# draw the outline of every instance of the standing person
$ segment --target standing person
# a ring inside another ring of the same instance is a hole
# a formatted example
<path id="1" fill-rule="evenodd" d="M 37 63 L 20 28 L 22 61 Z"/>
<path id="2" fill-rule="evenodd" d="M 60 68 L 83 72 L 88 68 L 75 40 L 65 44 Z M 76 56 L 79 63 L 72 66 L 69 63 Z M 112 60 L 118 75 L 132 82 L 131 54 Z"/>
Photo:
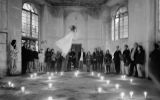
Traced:
<path id="1" fill-rule="evenodd" d="M 145 52 L 142 46 L 139 45 L 137 49 L 138 52 L 137 53 L 136 60 L 135 58 L 137 71 L 138 73 L 138 77 L 143 78 L 142 70 L 144 70 L 144 68 L 143 67 L 145 66 L 143 66 L 145 61 Z"/>
<path id="2" fill-rule="evenodd" d="M 109 73 L 110 73 L 110 69 L 112 61 L 112 56 L 109 51 L 110 50 L 107 50 L 105 56 L 104 55 L 104 60 L 106 67 L 106 74 Z"/>
<path id="3" fill-rule="evenodd" d="M 129 76 L 132 76 L 134 72 L 134 68 L 135 70 L 135 75 L 137 78 L 137 74 L 136 63 L 135 59 L 137 55 L 138 50 L 137 52 L 138 44 L 139 43 L 134 43 L 134 46 L 131 51 L 131 62 L 130 67 Z"/>
<path id="4" fill-rule="evenodd" d="M 9 74 L 12 75 L 16 74 L 17 67 L 17 63 L 18 55 L 17 57 L 18 53 L 18 50 L 16 44 L 16 40 L 12 40 L 10 47 L 10 61 Z"/>
<path id="5" fill-rule="evenodd" d="M 68 66 L 67 67 L 68 71 L 72 71 L 70 70 L 76 67 L 76 54 L 74 50 L 75 49 L 71 49 L 71 53 L 70 51 L 68 55 L 69 56 L 68 61 Z"/>
<path id="6" fill-rule="evenodd" d="M 96 50 L 96 54 L 97 66 L 97 72 L 100 72 L 100 49 L 98 47 Z"/>
<path id="7" fill-rule="evenodd" d="M 22 74 L 25 74 L 27 70 L 28 57 L 27 59 L 28 56 L 27 53 L 28 53 L 27 50 L 27 44 L 28 43 L 24 42 L 22 48 Z"/>
<path id="8" fill-rule="evenodd" d="M 89 50 L 86 55 L 86 62 L 87 68 L 87 72 L 90 72 L 91 70 L 91 54 Z"/>
<path id="9" fill-rule="evenodd" d="M 44 72 L 44 66 L 45 68 L 44 62 L 44 58 L 45 58 L 44 54 L 44 50 L 42 49 L 40 49 L 40 52 L 38 56 L 39 56 L 39 68 L 40 66 L 39 70 L 40 72 Z"/>
<path id="10" fill-rule="evenodd" d="M 103 61 L 104 57 L 103 50 L 100 50 L 100 56 L 99 54 L 100 59 L 99 57 L 100 61 L 100 67 L 99 65 L 100 69 L 100 72 L 104 71 L 103 70 Z"/>
<path id="11" fill-rule="evenodd" d="M 158 86 L 160 86 L 160 59 L 159 61 L 160 57 L 160 41 L 159 43 L 155 43 L 154 45 L 154 49 L 150 54 L 150 63 L 149 70 L 149 74 L 152 79 L 156 84 Z"/>
<path id="12" fill-rule="evenodd" d="M 120 58 L 121 52 L 119 48 L 119 46 L 116 47 L 117 50 L 115 51 L 113 60 L 114 60 L 116 72 L 118 75 L 120 72 L 120 61 L 121 59 Z"/>
<path id="13" fill-rule="evenodd" d="M 46 71 L 49 71 L 50 65 L 50 61 L 51 57 L 50 59 L 51 53 L 50 55 L 50 50 L 51 49 L 47 48 L 45 54 L 45 61 L 46 67 Z"/>
<path id="14" fill-rule="evenodd" d="M 62 63 L 63 57 L 61 52 L 59 51 L 57 51 L 56 62 L 57 67 L 56 65 L 57 68 L 56 68 L 58 72 L 61 72 L 62 70 Z"/>
<path id="15" fill-rule="evenodd" d="M 34 60 L 34 72 L 37 72 L 39 68 L 38 63 L 38 58 L 39 60 L 38 55 L 38 51 L 36 51 L 35 45 L 33 48 L 33 53 L 32 53 Z"/>
<path id="16" fill-rule="evenodd" d="M 51 57 L 51 59 L 50 63 L 51 63 L 50 67 L 50 71 L 54 71 L 52 72 L 57 71 L 55 64 L 56 64 L 56 55 L 54 49 L 51 49 L 50 53 Z"/>
<path id="17" fill-rule="evenodd" d="M 95 49 L 92 55 L 92 63 L 93 71 L 96 71 L 97 69 L 97 64 L 96 53 L 96 49 Z"/>
<path id="18" fill-rule="evenodd" d="M 81 48 L 81 52 L 78 53 L 79 68 L 81 70 L 83 70 L 83 66 L 85 59 L 85 53 L 83 48 Z"/>
<path id="19" fill-rule="evenodd" d="M 124 71 L 126 72 L 123 72 L 127 75 L 129 75 L 129 68 L 131 60 L 130 57 L 130 51 L 127 44 L 126 46 L 125 44 L 123 54 L 124 67 Z"/>

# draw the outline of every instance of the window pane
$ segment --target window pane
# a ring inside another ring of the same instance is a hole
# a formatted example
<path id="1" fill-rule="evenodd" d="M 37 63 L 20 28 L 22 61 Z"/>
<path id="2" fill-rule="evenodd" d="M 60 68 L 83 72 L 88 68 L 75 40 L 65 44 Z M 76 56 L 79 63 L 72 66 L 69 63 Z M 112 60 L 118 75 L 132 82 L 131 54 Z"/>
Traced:
<path id="1" fill-rule="evenodd" d="M 22 13 L 22 36 L 30 36 L 30 12 L 23 10 Z"/>
<path id="2" fill-rule="evenodd" d="M 32 37 L 38 38 L 38 15 L 34 14 L 32 14 Z"/>
<path id="3" fill-rule="evenodd" d="M 114 29 L 114 18 L 112 18 L 112 29 L 111 27 L 112 33 L 112 40 L 115 40 L 115 36 Z"/>

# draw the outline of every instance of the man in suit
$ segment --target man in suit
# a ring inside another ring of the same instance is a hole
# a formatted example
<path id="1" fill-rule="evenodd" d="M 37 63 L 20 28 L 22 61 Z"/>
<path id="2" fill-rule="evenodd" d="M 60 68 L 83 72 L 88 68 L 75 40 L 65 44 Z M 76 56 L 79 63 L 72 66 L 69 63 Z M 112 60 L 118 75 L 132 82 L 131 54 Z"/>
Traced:
<path id="1" fill-rule="evenodd" d="M 71 49 L 71 52 L 69 52 L 68 65 L 68 71 L 70 71 L 73 65 L 74 69 L 76 66 L 76 54 L 74 50 L 75 49 Z"/>
<path id="2" fill-rule="evenodd" d="M 83 49 L 84 48 L 81 48 L 81 52 L 78 53 L 79 68 L 81 70 L 83 70 L 83 65 L 85 61 L 85 53 Z"/>

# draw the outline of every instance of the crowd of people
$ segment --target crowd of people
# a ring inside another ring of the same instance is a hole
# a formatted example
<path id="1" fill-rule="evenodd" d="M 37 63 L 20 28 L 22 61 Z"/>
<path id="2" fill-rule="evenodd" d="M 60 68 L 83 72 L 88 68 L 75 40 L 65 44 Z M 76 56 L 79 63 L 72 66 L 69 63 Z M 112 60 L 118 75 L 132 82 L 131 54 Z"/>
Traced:
<path id="1" fill-rule="evenodd" d="M 74 49 L 71 49 L 69 53 L 64 57 L 62 56 L 62 52 L 59 51 L 55 52 L 54 49 L 47 48 L 45 52 L 42 48 L 38 53 L 33 46 L 32 48 L 26 43 L 25 42 L 22 48 L 22 73 L 31 72 L 49 72 L 47 71 L 54 72 L 68 71 L 77 70 L 85 71 L 92 72 L 90 71 L 100 72 L 108 74 L 108 73 L 125 74 L 129 76 L 133 76 L 140 77 L 140 78 L 144 77 L 145 52 L 145 51 L 142 46 L 137 43 L 135 43 L 132 49 L 129 49 L 128 45 L 124 45 L 124 51 L 121 51 L 119 46 L 116 47 L 116 50 L 113 55 L 111 54 L 109 50 L 105 50 L 107 51 L 105 52 L 99 48 L 95 48 L 92 54 L 90 51 L 87 52 L 86 53 L 82 47 L 81 52 L 78 53 L 78 55 Z"/>

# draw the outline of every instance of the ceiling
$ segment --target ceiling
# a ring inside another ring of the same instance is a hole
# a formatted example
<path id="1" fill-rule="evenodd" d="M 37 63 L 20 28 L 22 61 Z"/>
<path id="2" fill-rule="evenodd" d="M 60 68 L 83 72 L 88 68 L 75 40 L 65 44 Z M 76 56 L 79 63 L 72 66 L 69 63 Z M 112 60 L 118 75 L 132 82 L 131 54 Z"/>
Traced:
<path id="1" fill-rule="evenodd" d="M 107 3 L 109 0 L 45 0 L 46 2 L 54 6 L 100 6 Z"/>

